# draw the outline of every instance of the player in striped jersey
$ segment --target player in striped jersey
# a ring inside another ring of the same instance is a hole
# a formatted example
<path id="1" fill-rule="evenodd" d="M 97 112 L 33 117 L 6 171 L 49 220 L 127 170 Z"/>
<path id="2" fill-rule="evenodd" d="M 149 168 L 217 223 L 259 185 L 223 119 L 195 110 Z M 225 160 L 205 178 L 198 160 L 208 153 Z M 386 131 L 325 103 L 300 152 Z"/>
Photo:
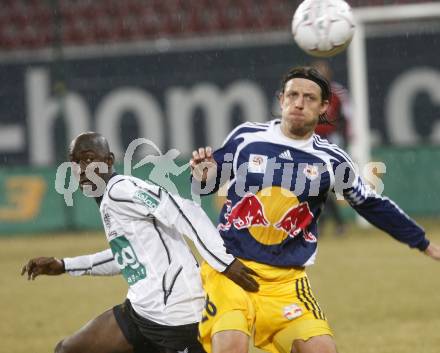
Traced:
<path id="1" fill-rule="evenodd" d="M 280 96 L 281 118 L 267 123 L 244 123 L 231 132 L 222 146 L 212 154 L 211 148 L 201 148 L 193 152 L 191 163 L 193 170 L 193 189 L 202 188 L 201 194 L 215 192 L 222 184 L 228 183 L 227 199 L 221 211 L 218 227 L 229 252 L 240 259 L 258 274 L 257 280 L 260 285 L 259 293 L 247 293 L 237 286 L 224 280 L 206 263 L 202 265 L 202 279 L 209 303 L 205 308 L 200 326 L 201 341 L 208 352 L 247 353 L 249 336 L 254 332 L 254 341 L 257 347 L 269 352 L 336 353 L 336 347 L 326 318 L 311 290 L 305 269 L 314 263 L 317 251 L 317 222 L 329 192 L 341 194 L 360 215 L 398 240 L 425 253 L 436 260 L 440 260 L 440 247 L 428 241 L 423 230 L 390 200 L 377 194 L 366 185 L 356 171 L 356 167 L 346 152 L 314 134 L 315 126 L 324 119 L 331 91 L 327 80 L 315 70 L 307 67 L 300 67 L 290 70 L 282 81 Z"/>
<path id="2" fill-rule="evenodd" d="M 191 238 L 202 257 L 218 272 L 248 290 L 258 290 L 258 285 L 247 271 L 252 272 L 225 250 L 222 239 L 202 209 L 195 203 L 170 194 L 166 190 L 133 177 L 114 174 L 112 166 L 114 158 L 104 137 L 96 133 L 83 133 L 72 142 L 69 159 L 76 164 L 80 187 L 87 193 L 95 192 L 110 249 L 95 254 L 63 259 L 43 257 L 32 259 L 21 270 L 33 279 L 40 274 L 56 275 L 66 272 L 74 276 L 87 274 L 96 275 L 122 274 L 129 286 L 127 301 L 103 313 L 74 334 L 58 343 L 55 353 L 115 353 L 148 352 L 174 353 L 178 352 L 199 353 L 205 352 L 197 339 L 198 325 L 205 302 L 200 277 L 198 263 L 186 243 L 183 234 Z"/>

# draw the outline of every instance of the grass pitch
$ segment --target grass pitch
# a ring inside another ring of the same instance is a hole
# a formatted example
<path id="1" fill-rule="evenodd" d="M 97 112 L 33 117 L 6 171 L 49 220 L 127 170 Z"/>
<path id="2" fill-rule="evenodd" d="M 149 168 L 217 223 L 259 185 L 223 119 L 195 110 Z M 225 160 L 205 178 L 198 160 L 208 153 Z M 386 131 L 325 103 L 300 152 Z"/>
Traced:
<path id="1" fill-rule="evenodd" d="M 415 250 L 411 250 L 374 228 L 362 229 L 351 226 L 347 236 L 338 238 L 328 235 L 322 237 L 316 264 L 308 270 L 312 287 L 333 328 L 340 353 L 440 353 L 440 262 L 436 262 Z M 121 277 L 86 277 L 76 278 L 66 275 L 55 277 L 39 277 L 33 283 L 20 276 L 21 267 L 32 256 L 54 256 L 63 257 L 95 252 L 107 247 L 104 235 L 100 233 L 82 233 L 78 234 L 54 234 L 47 236 L 0 238 L 0 254 L 2 273 L 0 280 L 0 315 L 1 351 L 11 353 L 49 353 L 61 338 L 72 333 L 89 320 L 108 308 L 125 300 L 126 284 Z M 440 243 L 440 222 L 420 221 L 433 241 Z"/>

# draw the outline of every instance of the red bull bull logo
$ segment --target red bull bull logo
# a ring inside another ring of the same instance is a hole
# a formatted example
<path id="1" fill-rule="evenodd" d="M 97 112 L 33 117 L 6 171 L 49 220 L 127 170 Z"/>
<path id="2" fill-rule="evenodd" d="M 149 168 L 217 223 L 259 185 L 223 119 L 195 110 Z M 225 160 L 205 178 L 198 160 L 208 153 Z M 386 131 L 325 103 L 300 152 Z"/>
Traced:
<path id="1" fill-rule="evenodd" d="M 273 226 L 278 229 L 284 230 L 289 236 L 293 238 L 302 232 L 306 241 L 316 241 L 316 237 L 313 236 L 307 229 L 314 217 L 312 212 L 311 212 L 307 202 L 303 202 L 297 206 L 291 207 L 284 215 L 279 222 L 278 222 Z"/>
<path id="2" fill-rule="evenodd" d="M 231 207 L 231 200 L 226 200 L 227 211 L 225 215 L 226 223 L 218 225 L 219 230 L 229 230 L 232 224 L 237 229 L 241 229 L 248 228 L 252 226 L 267 226 L 270 224 L 264 213 L 264 207 L 263 205 L 256 195 L 249 193 L 244 196 L 234 207 Z"/>
<path id="3" fill-rule="evenodd" d="M 268 195 L 262 193 L 261 191 L 255 195 L 251 193 L 246 194 L 238 203 L 232 206 L 231 200 L 226 200 L 226 211 L 224 217 L 225 221 L 218 226 L 219 231 L 226 231 L 233 227 L 238 230 L 245 229 L 249 229 L 250 234 L 258 241 L 267 245 L 280 243 L 288 237 L 295 238 L 301 234 L 305 241 L 310 242 L 317 242 L 316 238 L 308 229 L 314 218 L 307 202 L 300 203 L 296 196 L 288 197 L 277 188 L 271 187 L 272 194 Z M 283 208 L 288 208 L 283 213 Z"/>

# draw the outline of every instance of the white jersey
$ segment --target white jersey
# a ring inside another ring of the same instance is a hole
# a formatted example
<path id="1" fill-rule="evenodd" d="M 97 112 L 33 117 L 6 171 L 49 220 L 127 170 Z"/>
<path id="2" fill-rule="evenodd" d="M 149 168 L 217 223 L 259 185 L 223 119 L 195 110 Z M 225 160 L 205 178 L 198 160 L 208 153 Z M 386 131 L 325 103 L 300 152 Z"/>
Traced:
<path id="1" fill-rule="evenodd" d="M 67 272 L 73 275 L 91 274 L 96 275 L 122 274 L 129 285 L 128 296 L 134 309 L 141 316 L 160 324 L 172 326 L 194 323 L 200 321 L 204 298 L 199 271 L 199 266 L 184 238 L 184 234 L 191 239 L 204 259 L 215 269 L 222 272 L 235 258 L 226 252 L 222 239 L 214 226 L 199 205 L 193 202 L 168 193 L 158 186 L 147 183 L 135 177 L 116 175 L 109 180 L 100 205 L 100 212 L 111 249 L 96 254 L 64 259 Z"/>

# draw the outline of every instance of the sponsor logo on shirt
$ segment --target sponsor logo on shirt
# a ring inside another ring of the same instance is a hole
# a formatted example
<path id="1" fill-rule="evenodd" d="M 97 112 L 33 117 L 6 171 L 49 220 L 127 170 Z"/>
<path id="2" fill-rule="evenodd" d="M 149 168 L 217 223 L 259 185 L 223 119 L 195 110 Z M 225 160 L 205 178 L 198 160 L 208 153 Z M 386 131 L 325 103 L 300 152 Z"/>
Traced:
<path id="1" fill-rule="evenodd" d="M 247 194 L 233 206 L 231 200 L 225 200 L 226 211 L 223 217 L 225 221 L 217 226 L 218 231 L 228 231 L 232 227 L 238 230 L 248 229 L 253 237 L 258 241 L 263 241 L 264 244 L 270 245 L 277 244 L 284 240 L 287 237 L 294 238 L 301 235 L 306 242 L 316 243 L 317 239 L 315 235 L 309 231 L 309 227 L 313 220 L 314 216 L 307 202 L 300 202 L 297 198 L 289 200 L 282 195 L 280 190 L 277 197 L 275 188 L 272 189 L 272 196 L 262 196 L 263 190 L 255 195 L 251 193 Z M 282 206 L 285 211 L 279 211 Z M 273 205 L 276 205 L 276 212 Z"/>
<path id="2" fill-rule="evenodd" d="M 257 225 L 258 226 L 268 226 L 269 222 L 266 217 L 264 212 L 264 208 L 258 197 L 251 193 L 244 195 L 244 198 L 231 208 L 231 201 L 227 199 L 226 203 L 228 210 L 227 214 L 225 216 L 226 224 L 220 224 L 219 227 L 220 230 L 229 230 L 232 224 L 236 229 L 242 229 Z"/>
<path id="3" fill-rule="evenodd" d="M 303 202 L 296 206 L 291 207 L 275 225 L 276 228 L 285 231 L 289 236 L 293 238 L 302 233 L 305 240 L 313 243 L 317 241 L 316 237 L 307 229 L 314 217 L 311 211 L 307 202 Z"/>
<path id="4" fill-rule="evenodd" d="M 291 161 L 293 161 L 293 158 L 291 154 L 290 150 L 286 150 L 280 154 L 279 157 L 279 158 Z"/>
<path id="5" fill-rule="evenodd" d="M 140 263 L 134 250 L 127 238 L 124 236 L 120 236 L 110 241 L 110 246 L 113 253 L 114 259 L 121 271 L 121 273 L 126 280 L 129 285 L 133 285 L 140 280 L 146 278 L 146 270 L 144 266 Z"/>
<path id="6" fill-rule="evenodd" d="M 133 197 L 135 202 L 139 203 L 146 206 L 150 211 L 154 211 L 158 206 L 159 204 L 159 200 L 147 191 L 145 190 L 137 190 L 134 195 Z"/>

